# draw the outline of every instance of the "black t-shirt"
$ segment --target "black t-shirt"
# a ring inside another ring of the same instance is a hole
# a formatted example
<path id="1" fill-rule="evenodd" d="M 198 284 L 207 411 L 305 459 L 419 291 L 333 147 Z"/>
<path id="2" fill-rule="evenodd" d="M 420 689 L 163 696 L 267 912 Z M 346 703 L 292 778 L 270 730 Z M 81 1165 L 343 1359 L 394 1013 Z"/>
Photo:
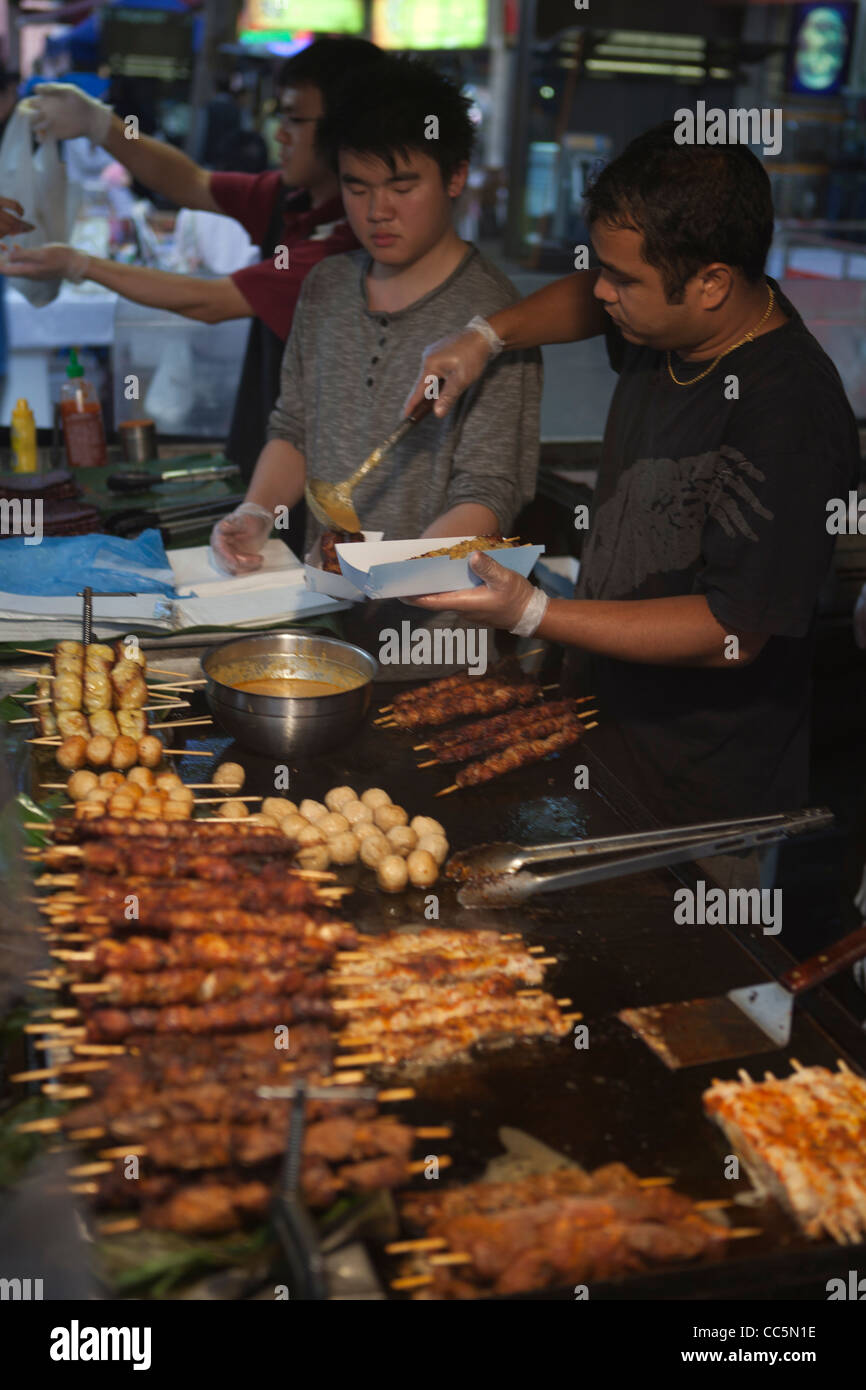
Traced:
<path id="1" fill-rule="evenodd" d="M 601 756 L 659 818 L 668 823 L 796 809 L 808 794 L 808 722 L 816 601 L 832 557 L 833 539 L 827 532 L 827 499 L 846 496 L 859 474 L 858 434 L 838 373 L 791 304 L 770 280 L 789 322 L 732 352 L 699 384 L 684 387 L 671 381 L 664 352 L 629 344 L 612 324 L 607 340 L 612 364 L 620 374 L 605 432 L 602 460 L 576 597 L 601 600 L 651 599 L 702 593 L 723 629 L 769 635 L 755 662 L 712 670 L 622 662 L 580 654 L 569 661 L 582 686 L 598 696 L 600 726 L 594 733 Z M 672 368 L 680 382 L 695 377 L 701 368 L 672 354 Z M 726 399 L 735 375 L 739 399 Z"/>

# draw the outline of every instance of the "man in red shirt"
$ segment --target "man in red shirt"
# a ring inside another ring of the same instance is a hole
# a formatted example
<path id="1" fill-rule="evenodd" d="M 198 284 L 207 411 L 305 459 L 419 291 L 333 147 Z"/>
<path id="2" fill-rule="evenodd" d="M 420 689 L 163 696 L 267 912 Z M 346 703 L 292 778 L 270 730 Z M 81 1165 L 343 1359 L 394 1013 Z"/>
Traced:
<path id="1" fill-rule="evenodd" d="M 310 269 L 327 256 L 355 249 L 358 244 L 345 219 L 336 175 L 318 146 L 317 129 L 346 76 L 382 56 L 374 44 L 355 38 L 325 38 L 287 60 L 279 74 L 283 121 L 277 138 L 282 148 L 281 169 L 256 175 L 214 172 L 204 169 L 175 147 L 130 130 L 129 122 L 71 84 L 42 84 L 28 103 L 36 133 L 41 140 L 87 136 L 125 166 L 138 181 L 180 207 L 222 213 L 239 221 L 260 248 L 261 260 L 230 275 L 209 279 L 125 264 L 85 254 L 61 243 L 10 253 L 2 272 L 36 279 L 62 276 L 77 281 L 90 279 L 133 301 L 208 323 L 248 317 L 253 319 L 226 452 L 248 476 L 264 444 L 267 420 L 279 391 L 279 366 L 303 280 Z"/>

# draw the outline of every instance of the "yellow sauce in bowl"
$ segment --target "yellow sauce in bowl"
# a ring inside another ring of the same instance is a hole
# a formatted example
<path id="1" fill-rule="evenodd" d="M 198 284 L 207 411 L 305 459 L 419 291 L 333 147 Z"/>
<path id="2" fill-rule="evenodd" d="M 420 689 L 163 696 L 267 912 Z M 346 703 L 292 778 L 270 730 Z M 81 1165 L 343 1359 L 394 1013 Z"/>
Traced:
<path id="1" fill-rule="evenodd" d="M 270 677 L 232 683 L 234 688 L 245 693 L 286 698 L 307 697 L 317 697 L 338 694 L 357 687 L 363 683 L 363 678 L 359 674 L 356 679 L 337 685 L 329 682 L 291 677 Z"/>

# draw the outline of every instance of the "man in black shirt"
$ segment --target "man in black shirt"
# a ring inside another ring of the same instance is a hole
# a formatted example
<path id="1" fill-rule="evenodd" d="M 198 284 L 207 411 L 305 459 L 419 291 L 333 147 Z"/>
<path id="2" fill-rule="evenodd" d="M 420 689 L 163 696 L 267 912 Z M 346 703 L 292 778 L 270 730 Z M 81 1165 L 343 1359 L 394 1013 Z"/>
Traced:
<path id="1" fill-rule="evenodd" d="M 446 379 L 436 409 L 443 414 L 497 351 L 605 335 L 619 380 L 607 423 L 591 528 L 575 600 L 551 599 L 481 554 L 471 564 L 485 584 L 464 593 L 429 596 L 421 605 L 458 609 L 526 636 L 533 632 L 578 648 L 569 664 L 580 664 L 603 711 L 596 744 L 605 759 L 663 821 L 675 822 L 794 809 L 807 797 L 809 684 L 817 593 L 831 561 L 833 539 L 827 532 L 827 502 L 854 487 L 859 458 L 856 426 L 837 371 L 778 286 L 763 275 L 773 218 L 769 181 L 759 161 L 743 146 L 679 146 L 669 125 L 645 133 L 600 174 L 589 196 L 588 217 L 599 268 L 560 280 L 427 353 L 420 380 L 433 375 Z"/>

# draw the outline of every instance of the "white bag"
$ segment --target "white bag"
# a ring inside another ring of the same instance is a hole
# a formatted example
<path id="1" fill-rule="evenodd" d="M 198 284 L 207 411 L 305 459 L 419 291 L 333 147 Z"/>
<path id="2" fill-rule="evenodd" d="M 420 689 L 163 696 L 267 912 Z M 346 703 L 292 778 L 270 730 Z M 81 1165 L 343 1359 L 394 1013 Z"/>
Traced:
<path id="1" fill-rule="evenodd" d="M 30 120 L 16 108 L 7 124 L 0 147 L 0 195 L 16 199 L 24 208 L 24 219 L 34 224 L 34 231 L 14 236 L 14 243 L 24 248 L 35 248 L 50 242 L 68 242 L 75 220 L 81 191 L 79 185 L 68 182 L 65 166 L 60 157 L 57 142 L 49 140 L 35 148 Z M 17 290 L 35 307 L 41 307 L 52 301 L 60 291 L 62 278 L 40 281 L 8 276 L 8 283 Z"/>

